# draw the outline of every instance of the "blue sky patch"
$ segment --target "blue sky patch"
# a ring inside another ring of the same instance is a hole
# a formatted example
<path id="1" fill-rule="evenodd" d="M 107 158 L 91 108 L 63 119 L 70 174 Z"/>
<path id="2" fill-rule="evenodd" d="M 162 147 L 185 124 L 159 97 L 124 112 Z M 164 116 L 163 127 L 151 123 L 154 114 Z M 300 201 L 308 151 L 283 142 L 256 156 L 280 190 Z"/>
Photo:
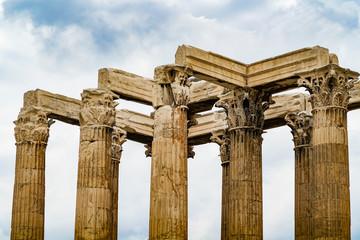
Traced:
<path id="1" fill-rule="evenodd" d="M 35 25 L 59 25 L 61 26 L 80 22 L 84 16 L 86 11 L 85 6 L 80 7 L 76 1 L 66 0 L 53 0 L 49 1 L 43 0 L 13 0 L 11 1 L 6 1 L 3 3 L 4 13 L 5 17 L 10 17 L 15 16 L 20 13 L 28 13 L 31 17 Z"/>

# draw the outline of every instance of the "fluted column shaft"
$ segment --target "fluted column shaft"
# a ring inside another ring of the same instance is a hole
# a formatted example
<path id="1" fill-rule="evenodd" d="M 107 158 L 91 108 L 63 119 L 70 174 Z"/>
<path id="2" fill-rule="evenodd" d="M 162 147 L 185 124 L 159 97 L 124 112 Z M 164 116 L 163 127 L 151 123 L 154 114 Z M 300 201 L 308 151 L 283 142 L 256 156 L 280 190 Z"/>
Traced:
<path id="1" fill-rule="evenodd" d="M 221 240 L 229 240 L 229 201 L 230 169 L 230 160 L 229 162 L 230 156 L 230 139 L 228 133 L 224 133 L 220 134 L 213 133 L 213 135 L 210 140 L 217 143 L 220 147 L 220 154 L 222 170 L 222 189 L 221 212 Z"/>
<path id="2" fill-rule="evenodd" d="M 155 97 L 153 104 L 155 109 L 154 118 L 154 135 L 151 150 L 152 150 L 150 203 L 149 236 L 149 240 L 160 239 L 182 240 L 187 239 L 188 229 L 188 223 L 187 219 L 188 215 L 187 160 L 188 155 L 187 132 L 187 106 L 190 82 L 189 83 L 187 69 L 183 67 L 175 65 L 164 65 L 155 69 L 155 74 L 154 78 L 157 83 L 153 89 Z"/>
<path id="3" fill-rule="evenodd" d="M 229 193 L 230 173 L 229 162 L 227 163 L 222 164 L 222 201 L 221 206 L 222 204 L 221 213 L 221 239 L 224 240 L 228 240 L 229 238 Z"/>
<path id="4" fill-rule="evenodd" d="M 350 204 L 348 142 L 347 137 L 347 109 L 336 107 L 327 107 L 325 108 L 318 108 L 313 110 L 314 119 L 313 142 L 313 176 L 314 186 L 312 194 L 313 196 L 313 239 L 324 239 L 324 235 L 328 239 L 350 239 Z"/>
<path id="5" fill-rule="evenodd" d="M 80 142 L 76 206 L 75 229 L 75 239 L 87 240 L 94 239 L 111 239 L 113 226 L 112 195 L 111 158 L 113 124 L 115 119 L 114 103 L 113 100 L 114 95 L 106 90 L 98 89 L 86 89 L 82 94 L 82 104 L 80 114 Z"/>
<path id="6" fill-rule="evenodd" d="M 16 240 L 24 239 L 29 240 L 40 240 L 44 239 L 44 223 L 45 201 L 45 154 L 49 133 L 48 122 L 46 112 L 39 108 L 29 107 L 31 108 L 21 110 L 18 120 L 14 122 L 16 125 L 15 129 L 16 145 L 16 155 L 15 178 L 13 198 L 13 203 L 11 229 L 11 239 Z"/>
<path id="7" fill-rule="evenodd" d="M 332 64 L 307 73 L 302 73 L 298 83 L 301 86 L 305 86 L 311 94 L 311 98 L 313 119 L 313 157 L 311 167 L 311 177 L 313 187 L 311 192 L 312 204 L 312 239 L 318 240 L 327 239 L 351 239 L 350 224 L 350 204 L 349 181 L 349 164 L 348 147 L 347 124 L 347 109 L 350 89 L 352 88 L 357 76 L 352 76 L 351 72 L 336 65 Z"/>
<path id="8" fill-rule="evenodd" d="M 312 116 L 302 112 L 297 114 L 288 114 L 285 118 L 288 126 L 292 129 L 295 157 L 295 240 L 308 240 L 312 239 L 311 229 L 312 213 L 311 202 L 312 176 L 313 176 L 311 167 L 313 163 L 312 158 L 313 151 L 312 150 Z"/>
<path id="9" fill-rule="evenodd" d="M 152 143 L 151 191 L 150 200 L 150 234 L 149 239 L 187 239 L 187 146 L 187 109 L 179 107 L 164 106 L 155 111 L 154 139 Z"/>
<path id="10" fill-rule="evenodd" d="M 307 240 L 311 239 L 311 195 L 310 168 L 310 164 L 312 161 L 312 146 L 308 145 L 295 148 L 295 240 Z"/>
<path id="11" fill-rule="evenodd" d="M 262 156 L 261 152 L 262 143 L 261 130 L 253 129 L 234 129 L 230 131 L 230 187 L 229 201 L 230 207 L 229 211 L 230 239 L 262 239 L 263 230 L 262 205 Z"/>
<path id="12" fill-rule="evenodd" d="M 261 151 L 262 143 L 262 129 L 264 122 L 264 110 L 267 109 L 271 100 L 269 94 L 247 87 L 232 91 L 222 96 L 216 106 L 225 108 L 228 118 L 230 145 L 228 199 L 228 222 L 229 224 L 228 233 L 225 232 L 225 239 L 259 239 L 263 239 L 262 182 L 262 155 Z"/>
<path id="13" fill-rule="evenodd" d="M 119 166 L 122 153 L 123 149 L 122 150 L 122 145 L 126 140 L 126 132 L 119 128 L 115 127 L 113 129 L 112 136 L 112 140 L 111 163 L 111 174 L 112 184 L 111 188 L 112 194 L 112 213 L 113 211 L 112 218 L 113 221 L 112 226 L 112 238 L 113 240 L 117 240 L 118 238 L 118 204 L 119 182 Z"/>

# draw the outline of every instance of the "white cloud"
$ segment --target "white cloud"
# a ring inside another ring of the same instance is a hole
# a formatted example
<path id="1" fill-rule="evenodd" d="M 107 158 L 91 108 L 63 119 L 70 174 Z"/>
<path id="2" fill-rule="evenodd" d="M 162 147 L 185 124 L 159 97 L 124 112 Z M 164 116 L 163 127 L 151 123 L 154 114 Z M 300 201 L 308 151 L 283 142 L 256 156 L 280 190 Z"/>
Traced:
<path id="1" fill-rule="evenodd" d="M 297 4 L 297 0 L 279 0 L 281 1 L 276 1 L 274 2 L 275 6 L 282 8 L 288 9 L 287 8 L 295 7 Z"/>
<path id="2" fill-rule="evenodd" d="M 2 5 L 5 0 L 0 0 L 0 16 L 2 16 L 3 10 L 3 6 Z"/>

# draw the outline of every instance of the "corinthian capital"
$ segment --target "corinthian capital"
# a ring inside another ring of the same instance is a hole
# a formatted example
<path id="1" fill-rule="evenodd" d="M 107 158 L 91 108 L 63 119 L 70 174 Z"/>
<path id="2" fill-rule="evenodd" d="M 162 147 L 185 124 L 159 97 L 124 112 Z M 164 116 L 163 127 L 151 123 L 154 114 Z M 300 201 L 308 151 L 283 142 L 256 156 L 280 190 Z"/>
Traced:
<path id="1" fill-rule="evenodd" d="M 255 128 L 262 129 L 264 122 L 264 112 L 273 102 L 271 99 L 271 95 L 259 90 L 247 87 L 243 87 L 236 90 L 231 91 L 220 97 L 220 99 L 215 106 L 224 108 L 227 114 L 229 127 L 230 129 L 240 127 L 251 127 Z"/>
<path id="2" fill-rule="evenodd" d="M 310 71 L 298 74 L 302 77 L 298 80 L 298 85 L 306 88 L 310 92 L 311 96 L 310 100 L 313 108 L 321 107 L 330 106 L 342 107 L 347 108 L 350 97 L 349 92 L 353 88 L 354 84 L 358 79 L 359 74 L 348 69 L 341 68 L 338 65 L 332 64 L 327 65 L 327 66 Z"/>
<path id="3" fill-rule="evenodd" d="M 312 116 L 308 114 L 305 112 L 301 112 L 297 114 L 293 113 L 288 114 L 285 116 L 285 120 L 287 124 L 291 129 L 291 133 L 293 134 L 293 139 L 295 147 L 302 145 L 306 145 L 311 144 L 312 134 L 311 136 L 312 126 Z"/>
<path id="4" fill-rule="evenodd" d="M 190 96 L 189 97 L 190 91 L 191 82 L 188 77 L 192 76 L 192 70 L 188 67 L 172 64 L 168 65 L 163 65 L 155 68 L 154 77 L 155 83 L 153 86 L 153 92 L 154 98 L 153 103 L 154 109 L 164 105 L 183 106 L 187 106 Z"/>
<path id="5" fill-rule="evenodd" d="M 49 127 L 52 122 L 49 122 L 47 118 L 48 113 L 46 109 L 32 106 L 21 110 L 19 114 L 18 119 L 14 122 L 16 126 L 15 129 L 15 137 L 17 144 L 26 141 L 35 142 L 40 143 L 47 144 L 48 139 L 49 135 Z"/>
<path id="6" fill-rule="evenodd" d="M 82 99 L 80 115 L 80 126 L 88 125 L 101 126 L 107 126 L 112 127 L 115 122 L 115 107 L 117 103 L 113 101 L 117 96 L 109 90 L 105 89 L 85 89 L 81 95 Z"/>

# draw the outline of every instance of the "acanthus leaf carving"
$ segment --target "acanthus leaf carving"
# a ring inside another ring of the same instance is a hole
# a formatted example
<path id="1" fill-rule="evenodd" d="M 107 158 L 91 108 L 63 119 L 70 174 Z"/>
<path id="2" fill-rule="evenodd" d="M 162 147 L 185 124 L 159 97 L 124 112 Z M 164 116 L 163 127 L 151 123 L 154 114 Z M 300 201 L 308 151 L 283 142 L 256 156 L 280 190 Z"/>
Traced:
<path id="1" fill-rule="evenodd" d="M 228 132 L 224 132 L 220 134 L 216 133 L 213 132 L 211 137 L 210 138 L 211 141 L 218 144 L 220 148 L 220 153 L 221 163 L 222 165 L 227 164 L 230 162 L 230 138 Z"/>
<path id="2" fill-rule="evenodd" d="M 331 106 L 347 108 L 349 102 L 350 96 L 350 90 L 353 88 L 354 84 L 359 79 L 351 77 L 349 74 L 349 70 L 340 67 L 334 64 L 330 64 L 326 66 L 306 73 L 301 74 L 299 75 L 303 75 L 298 80 L 298 85 L 306 88 L 311 95 L 310 100 L 313 108 Z"/>
<path id="3" fill-rule="evenodd" d="M 183 106 L 187 106 L 190 98 L 190 92 L 191 80 L 189 79 L 192 75 L 192 71 L 189 67 L 172 64 L 160 66 L 155 69 L 154 78 L 156 83 L 153 87 L 153 90 L 155 97 L 153 104 L 155 108 L 164 105 Z"/>
<path id="4" fill-rule="evenodd" d="M 285 116 L 285 120 L 287 124 L 291 129 L 291 133 L 293 134 L 293 139 L 295 147 L 297 147 L 303 145 L 307 145 L 311 144 L 312 138 L 312 115 L 309 114 L 305 112 L 299 112 L 298 114 L 292 113 L 290 113 Z"/>
<path id="5" fill-rule="evenodd" d="M 103 89 L 85 89 L 81 95 L 82 97 L 81 109 L 79 118 L 80 122 L 80 126 L 88 125 L 107 126 L 112 127 L 115 122 L 115 108 L 117 104 L 114 100 L 117 96 L 109 90 Z"/>
<path id="6" fill-rule="evenodd" d="M 112 133 L 112 139 L 111 158 L 113 159 L 111 160 L 120 162 L 121 157 L 123 149 L 122 148 L 122 144 L 127 141 L 126 140 L 127 135 L 126 131 L 125 131 L 120 128 L 114 127 Z"/>
<path id="7" fill-rule="evenodd" d="M 18 119 L 14 122 L 16 126 L 14 130 L 15 130 L 15 137 L 17 144 L 25 141 L 34 142 L 45 144 L 47 144 L 48 139 L 49 135 L 49 127 L 53 123 L 48 121 L 47 116 L 49 112 L 45 109 L 40 107 L 31 106 L 21 110 L 19 114 Z"/>
<path id="8" fill-rule="evenodd" d="M 264 111 L 269 108 L 270 104 L 275 103 L 272 100 L 271 95 L 263 91 L 254 89 L 249 87 L 244 87 L 236 90 L 232 90 L 224 95 L 220 96 L 220 100 L 216 103 L 216 107 L 220 107 L 224 108 L 228 118 L 228 124 L 230 129 L 240 127 L 251 127 L 259 129 L 263 129 L 264 119 Z"/>

